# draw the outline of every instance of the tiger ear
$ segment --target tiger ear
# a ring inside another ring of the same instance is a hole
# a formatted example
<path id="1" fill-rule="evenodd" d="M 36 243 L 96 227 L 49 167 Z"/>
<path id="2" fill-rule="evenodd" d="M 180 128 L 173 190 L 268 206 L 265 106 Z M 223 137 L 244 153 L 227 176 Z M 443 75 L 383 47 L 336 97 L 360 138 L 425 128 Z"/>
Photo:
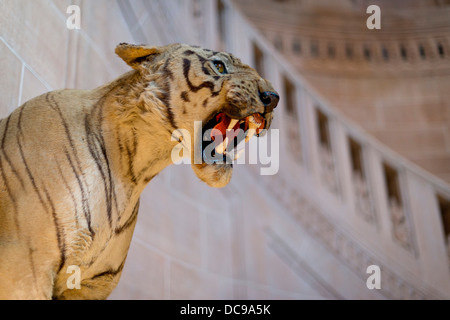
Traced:
<path id="1" fill-rule="evenodd" d="M 139 45 L 134 45 L 125 43 L 121 43 L 116 47 L 115 52 L 119 57 L 123 59 L 126 63 L 134 69 L 138 70 L 143 62 L 148 60 L 152 60 L 163 52 L 163 48 L 159 47 L 154 47 Z"/>

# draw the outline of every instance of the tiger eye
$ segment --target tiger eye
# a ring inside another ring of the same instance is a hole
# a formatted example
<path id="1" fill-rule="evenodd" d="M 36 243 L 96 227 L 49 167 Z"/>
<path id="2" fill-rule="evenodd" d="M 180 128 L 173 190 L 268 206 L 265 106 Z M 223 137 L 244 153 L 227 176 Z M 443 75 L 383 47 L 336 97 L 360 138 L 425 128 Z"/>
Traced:
<path id="1" fill-rule="evenodd" d="M 214 65 L 219 73 L 224 74 L 226 73 L 226 69 L 224 64 L 223 63 L 219 61 L 215 61 L 214 64 Z"/>

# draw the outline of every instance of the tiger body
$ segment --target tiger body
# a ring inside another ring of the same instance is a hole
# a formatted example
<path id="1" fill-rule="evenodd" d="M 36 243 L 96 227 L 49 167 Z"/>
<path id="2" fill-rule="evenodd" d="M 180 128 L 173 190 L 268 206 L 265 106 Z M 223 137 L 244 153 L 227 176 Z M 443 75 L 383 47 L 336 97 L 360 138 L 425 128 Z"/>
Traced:
<path id="1" fill-rule="evenodd" d="M 183 127 L 193 132 L 194 120 L 205 121 L 230 99 L 230 77 L 200 73 L 206 71 L 203 59 L 207 59 L 211 51 L 184 45 L 174 45 L 156 48 L 121 44 L 115 52 L 134 69 L 111 83 L 89 91 L 67 90 L 53 91 L 30 100 L 0 121 L 0 299 L 105 299 L 119 282 L 137 219 L 140 195 L 145 187 L 159 172 L 172 163 L 171 152 L 178 142 L 171 138 L 173 131 Z M 203 164 L 192 166 L 198 177 L 213 187 L 223 187 L 231 176 L 229 167 Z M 249 67 L 227 58 L 238 68 L 248 71 L 259 91 L 262 85 L 273 91 L 269 82 L 262 79 Z M 80 289 L 68 288 L 68 279 L 72 274 L 70 266 L 77 266 L 81 276 Z M 238 116 L 262 111 L 269 124 L 273 112 L 265 112 L 261 103 L 245 103 L 251 110 Z"/>
<path id="2" fill-rule="evenodd" d="M 46 94 L 27 103 L 1 122 L 2 141 L 0 191 L 0 260 L 0 298 L 45 298 L 60 297 L 67 287 L 68 265 L 78 266 L 84 281 L 83 290 L 67 290 L 66 294 L 82 294 L 85 298 L 106 297 L 117 281 L 123 266 L 137 216 L 139 196 L 144 186 L 143 181 L 136 184 L 120 174 L 120 163 L 114 155 L 118 146 L 107 133 L 115 129 L 108 126 L 108 122 L 100 119 L 104 115 L 96 95 L 102 96 L 102 92 L 87 93 L 76 91 L 64 90 Z M 86 101 L 86 105 L 74 106 L 66 101 L 73 101 L 73 95 Z M 14 288 L 15 295 L 3 288 Z M 17 272 L 22 268 L 31 272 Z M 135 153 L 134 146 L 127 146 Z M 122 160 L 129 156 L 122 153 Z"/>

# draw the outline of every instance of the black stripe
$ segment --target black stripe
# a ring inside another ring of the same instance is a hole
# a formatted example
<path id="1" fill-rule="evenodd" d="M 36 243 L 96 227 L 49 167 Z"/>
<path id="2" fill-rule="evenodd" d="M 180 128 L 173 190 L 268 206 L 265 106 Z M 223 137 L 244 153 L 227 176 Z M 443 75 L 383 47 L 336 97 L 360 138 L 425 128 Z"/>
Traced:
<path id="1" fill-rule="evenodd" d="M 215 96 L 219 95 L 219 94 L 222 89 L 224 82 L 223 80 L 221 87 L 219 91 L 214 92 L 215 85 L 213 82 L 209 81 L 204 82 L 198 86 L 193 85 L 189 78 L 189 74 L 191 66 L 191 61 L 188 59 L 183 59 L 183 71 L 186 82 L 190 90 L 195 93 L 204 88 L 208 88 L 211 92 L 211 96 Z"/>
<path id="2" fill-rule="evenodd" d="M 174 76 L 172 71 L 169 68 L 169 64 L 171 60 L 172 59 L 168 58 L 165 63 L 162 69 L 164 75 L 166 75 L 170 80 L 174 80 Z"/>
<path id="3" fill-rule="evenodd" d="M 12 192 L 5 173 L 3 168 L 2 159 L 0 155 L 0 170 L 2 178 L 4 182 L 4 185 L 6 189 L 8 195 L 12 203 L 14 211 L 14 222 L 16 227 L 17 233 L 20 237 L 20 228 L 18 216 L 17 202 Z"/>
<path id="4" fill-rule="evenodd" d="M 107 214 L 109 225 L 112 228 L 112 209 L 109 187 L 107 182 L 105 173 L 103 167 L 103 162 L 100 156 L 100 152 L 98 144 L 99 140 L 97 136 L 91 130 L 89 122 L 89 117 L 87 114 L 85 121 L 85 126 L 88 139 L 88 147 L 91 154 L 101 175 L 104 187 L 105 199 L 107 210 Z"/>
<path id="5" fill-rule="evenodd" d="M 196 54 L 195 53 L 195 52 L 191 50 L 187 50 L 183 52 L 183 55 L 188 56 Z"/>
<path id="6" fill-rule="evenodd" d="M 106 211 L 109 224 L 110 228 L 112 227 L 112 204 L 113 198 L 112 193 L 112 178 L 103 138 L 101 134 L 97 134 L 93 129 L 93 125 L 91 124 L 90 119 L 94 119 L 93 115 L 87 114 L 85 118 L 85 126 L 86 134 L 88 142 L 88 148 L 92 156 L 101 175 L 104 187 L 105 198 L 106 206 Z M 92 113 L 95 112 L 97 107 L 101 107 L 106 99 L 105 95 L 97 104 L 94 108 Z M 101 124 L 103 120 L 100 114 L 99 122 L 96 126 L 101 129 Z M 106 169 L 104 168 L 104 164 L 106 164 Z M 108 176 L 109 183 L 108 184 L 107 177 Z"/>
<path id="7" fill-rule="evenodd" d="M 210 62 L 210 60 L 206 59 L 198 54 L 196 54 L 197 57 L 202 65 L 202 69 L 203 73 L 210 76 L 212 75 L 210 71 L 206 66 L 206 64 Z"/>
<path id="8" fill-rule="evenodd" d="M 147 184 L 158 174 L 153 174 L 155 175 L 152 175 L 148 177 L 145 178 L 144 181 L 145 184 Z"/>
<path id="9" fill-rule="evenodd" d="M 188 92 L 184 91 L 180 94 L 181 99 L 186 102 L 190 102 L 189 96 Z"/>
<path id="10" fill-rule="evenodd" d="M 34 192 L 37 194 L 38 198 L 44 209 L 44 210 L 48 212 L 48 209 L 38 189 L 33 175 L 32 174 L 27 162 L 26 162 L 21 140 L 25 139 L 24 138 L 24 135 L 22 129 L 22 117 L 25 105 L 20 109 L 20 110 L 18 122 L 18 134 L 16 135 L 18 147 L 19 147 L 19 152 L 24 166 L 28 177 L 32 184 Z"/>
<path id="11" fill-rule="evenodd" d="M 78 207 L 77 202 L 73 193 L 66 179 L 65 178 L 60 166 L 59 162 L 57 160 L 55 156 L 54 159 L 58 169 L 58 172 L 62 180 L 65 187 L 68 191 L 73 202 L 75 211 L 75 218 L 76 228 L 78 229 L 80 228 L 79 224 L 79 220 Z M 68 155 L 66 151 L 66 156 Z"/>
<path id="12" fill-rule="evenodd" d="M 205 109 L 208 105 L 209 98 L 207 98 L 203 101 L 202 105 Z"/>
<path id="13" fill-rule="evenodd" d="M 11 121 L 11 116 L 9 116 L 6 120 L 5 129 L 3 133 L 2 141 L 1 146 L 3 150 L 5 142 L 6 136 L 6 135 L 9 125 L 10 119 Z"/>
<path id="14" fill-rule="evenodd" d="M 59 105 L 56 101 L 52 95 L 51 97 L 53 105 L 53 106 L 50 107 L 57 112 L 62 123 L 66 134 L 67 139 L 69 142 L 72 151 L 75 157 L 78 167 L 79 171 L 82 172 L 79 158 L 77 152 L 77 150 L 74 144 L 70 130 L 67 122 L 64 117 Z M 47 102 L 50 104 L 49 98 L 49 94 L 47 94 L 46 97 Z"/>
<path id="15" fill-rule="evenodd" d="M 35 289 L 38 290 L 40 288 L 37 282 L 37 276 L 35 267 L 35 263 L 33 257 L 34 249 L 32 249 L 31 244 L 29 238 L 28 240 L 29 254 L 29 258 L 32 274 L 34 282 Z"/>
<path id="16" fill-rule="evenodd" d="M 116 211 L 118 211 L 118 207 L 117 198 L 115 192 L 115 186 L 112 175 L 109 158 L 107 152 L 104 139 L 102 133 L 100 136 L 100 145 L 102 154 L 105 161 L 106 167 L 106 172 L 108 176 L 109 188 L 108 200 L 110 207 L 109 215 L 110 215 L 112 220 L 112 204 L 114 201 L 115 205 Z"/>
<path id="17" fill-rule="evenodd" d="M 112 278 L 118 275 L 123 269 L 126 260 L 126 256 L 125 258 L 117 269 L 113 270 L 114 269 L 109 269 L 101 273 L 97 274 L 90 278 L 90 280 L 94 280 L 101 277 L 112 277 Z"/>
<path id="18" fill-rule="evenodd" d="M 95 255 L 90 257 L 90 261 L 83 264 L 86 265 L 89 269 L 95 262 L 96 264 L 97 260 L 110 245 L 110 241 L 114 235 L 114 233 L 110 233 L 108 234 L 107 235 L 107 239 L 102 241 L 100 244 L 101 246 L 102 244 L 102 248 L 96 251 L 98 253 Z"/>
<path id="19" fill-rule="evenodd" d="M 137 218 L 137 214 L 138 215 L 140 201 L 138 200 L 128 220 L 125 222 L 123 226 L 117 227 L 116 226 L 115 233 L 115 234 L 119 234 L 126 230 L 127 229 L 134 223 Z"/>
<path id="20" fill-rule="evenodd" d="M 171 105 L 171 89 L 170 84 L 167 83 L 162 94 L 161 95 L 160 99 L 164 104 L 166 107 L 167 114 L 167 118 L 169 121 L 171 125 L 175 130 L 178 128 L 175 121 L 174 116 Z"/>
<path id="21" fill-rule="evenodd" d="M 5 144 L 7 133 L 9 127 L 10 119 L 11 121 L 11 116 L 9 116 L 6 121 L 5 128 L 2 139 L 1 146 L 1 150 L 4 157 L 6 161 L 9 165 L 11 169 L 11 170 L 16 177 L 20 183 L 21 186 L 24 190 L 24 182 L 13 165 L 12 161 L 10 159 L 6 153 Z M 25 105 L 22 107 L 23 108 Z"/>
<path id="22" fill-rule="evenodd" d="M 83 185 L 82 181 L 81 181 L 79 176 L 76 171 L 76 170 L 69 153 L 67 149 L 64 146 L 64 152 L 75 177 L 77 180 L 79 186 L 82 199 L 82 207 L 85 218 L 87 222 L 88 228 L 93 238 L 95 234 L 91 226 L 91 215 L 88 197 Z"/>
<path id="23" fill-rule="evenodd" d="M 133 129 L 132 131 L 133 139 L 133 156 L 134 158 L 137 154 L 138 146 L 138 140 L 136 130 Z"/>
<path id="24" fill-rule="evenodd" d="M 123 158 L 124 148 L 121 137 L 120 130 L 116 125 L 116 140 L 118 145 L 119 153 L 119 158 L 120 168 L 122 171 L 123 162 Z"/>
<path id="25" fill-rule="evenodd" d="M 78 154 L 77 150 L 74 144 L 72 137 L 67 121 L 66 121 L 60 108 L 53 95 L 50 96 L 50 92 L 46 95 L 46 99 L 52 109 L 57 112 L 65 131 L 67 139 L 71 148 L 72 153 L 75 159 L 76 167 L 66 147 L 64 147 L 65 154 L 67 158 L 79 185 L 82 197 L 82 206 L 83 210 L 88 226 L 91 235 L 95 235 L 91 227 L 91 216 L 88 198 L 85 193 L 89 194 L 89 188 L 87 184 Z M 87 191 L 84 190 L 84 184 L 85 184 Z M 80 173 L 83 178 L 81 181 L 80 177 Z M 75 205 L 75 211 L 77 208 Z M 51 98 L 51 103 L 49 98 Z M 60 173 L 61 171 L 59 167 Z"/>
<path id="26" fill-rule="evenodd" d="M 110 228 L 112 228 L 112 201 L 115 205 L 116 211 L 118 211 L 118 207 L 117 198 L 115 194 L 111 171 L 108 157 L 102 132 L 103 114 L 103 106 L 110 93 L 114 91 L 117 88 L 121 86 L 121 84 L 117 84 L 101 97 L 99 101 L 94 105 L 90 114 L 86 114 L 85 119 L 85 127 L 88 149 L 95 162 L 103 180 L 106 206 L 106 212 Z M 96 119 L 99 121 L 95 125 L 89 120 Z M 108 176 L 109 184 L 107 182 L 106 176 Z M 106 165 L 106 169 L 104 169 L 104 162 Z M 103 162 L 100 155 L 103 155 Z M 97 132 L 94 128 L 98 128 Z"/>
<path id="27" fill-rule="evenodd" d="M 128 145 L 127 143 L 126 145 L 126 149 L 128 160 L 128 173 L 130 177 L 132 182 L 136 185 L 137 184 L 137 180 L 135 175 L 134 172 L 134 163 L 133 161 L 136 155 L 136 154 L 135 150 L 132 151 Z"/>
<path id="28" fill-rule="evenodd" d="M 152 167 L 155 166 L 153 165 L 159 161 L 158 159 L 154 159 L 149 161 L 148 161 L 146 165 L 143 169 L 141 169 L 137 176 L 137 179 L 140 180 L 143 175 Z"/>
<path id="29" fill-rule="evenodd" d="M 119 151 L 119 155 L 120 167 L 122 171 L 123 165 L 123 159 L 125 154 L 128 157 L 126 162 L 128 166 L 127 170 L 130 178 L 134 185 L 136 185 L 137 181 L 136 177 L 134 173 L 134 160 L 136 156 L 137 152 L 138 143 L 136 134 L 134 129 L 131 129 L 133 134 L 133 144 L 131 149 L 128 136 L 124 138 L 125 142 L 123 144 L 120 134 L 120 129 L 116 127 L 116 132 L 117 140 Z"/>
<path id="30" fill-rule="evenodd" d="M 65 237 L 63 229 L 60 224 L 58 220 L 56 209 L 54 204 L 50 197 L 49 193 L 45 187 L 43 187 L 43 191 L 51 208 L 51 212 L 56 231 L 58 246 L 58 247 L 60 251 L 60 264 L 59 268 L 57 272 L 58 273 L 60 272 L 65 262 L 66 258 L 66 252 Z"/>

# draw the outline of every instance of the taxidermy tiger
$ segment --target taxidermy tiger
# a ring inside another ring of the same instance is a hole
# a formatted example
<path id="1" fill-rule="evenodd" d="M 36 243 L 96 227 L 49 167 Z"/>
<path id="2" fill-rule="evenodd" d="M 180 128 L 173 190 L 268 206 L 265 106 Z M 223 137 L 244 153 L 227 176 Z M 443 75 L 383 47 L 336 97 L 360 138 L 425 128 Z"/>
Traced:
<path id="1" fill-rule="evenodd" d="M 122 272 L 137 218 L 140 195 L 144 188 L 159 172 L 172 163 L 171 150 L 184 139 L 173 139 L 173 132 L 184 128 L 193 138 L 195 122 L 202 121 L 202 131 L 213 128 L 223 139 L 226 130 L 241 129 L 247 134 L 246 140 L 263 129 L 269 128 L 279 97 L 269 81 L 262 79 L 256 71 L 231 54 L 180 44 L 157 47 L 131 45 L 123 43 L 116 47 L 116 54 L 134 69 L 110 83 L 93 90 L 63 90 L 53 91 L 30 100 L 0 121 L 0 299 L 106 299 L 117 284 Z M 193 172 L 211 187 L 224 187 L 230 180 L 232 173 L 232 163 L 216 161 L 194 161 L 194 139 L 191 139 L 189 147 Z M 79 267 L 80 282 L 78 288 L 68 288 L 69 266 Z M 227 155 L 229 139 L 225 138 L 216 143 L 213 153 Z"/>

